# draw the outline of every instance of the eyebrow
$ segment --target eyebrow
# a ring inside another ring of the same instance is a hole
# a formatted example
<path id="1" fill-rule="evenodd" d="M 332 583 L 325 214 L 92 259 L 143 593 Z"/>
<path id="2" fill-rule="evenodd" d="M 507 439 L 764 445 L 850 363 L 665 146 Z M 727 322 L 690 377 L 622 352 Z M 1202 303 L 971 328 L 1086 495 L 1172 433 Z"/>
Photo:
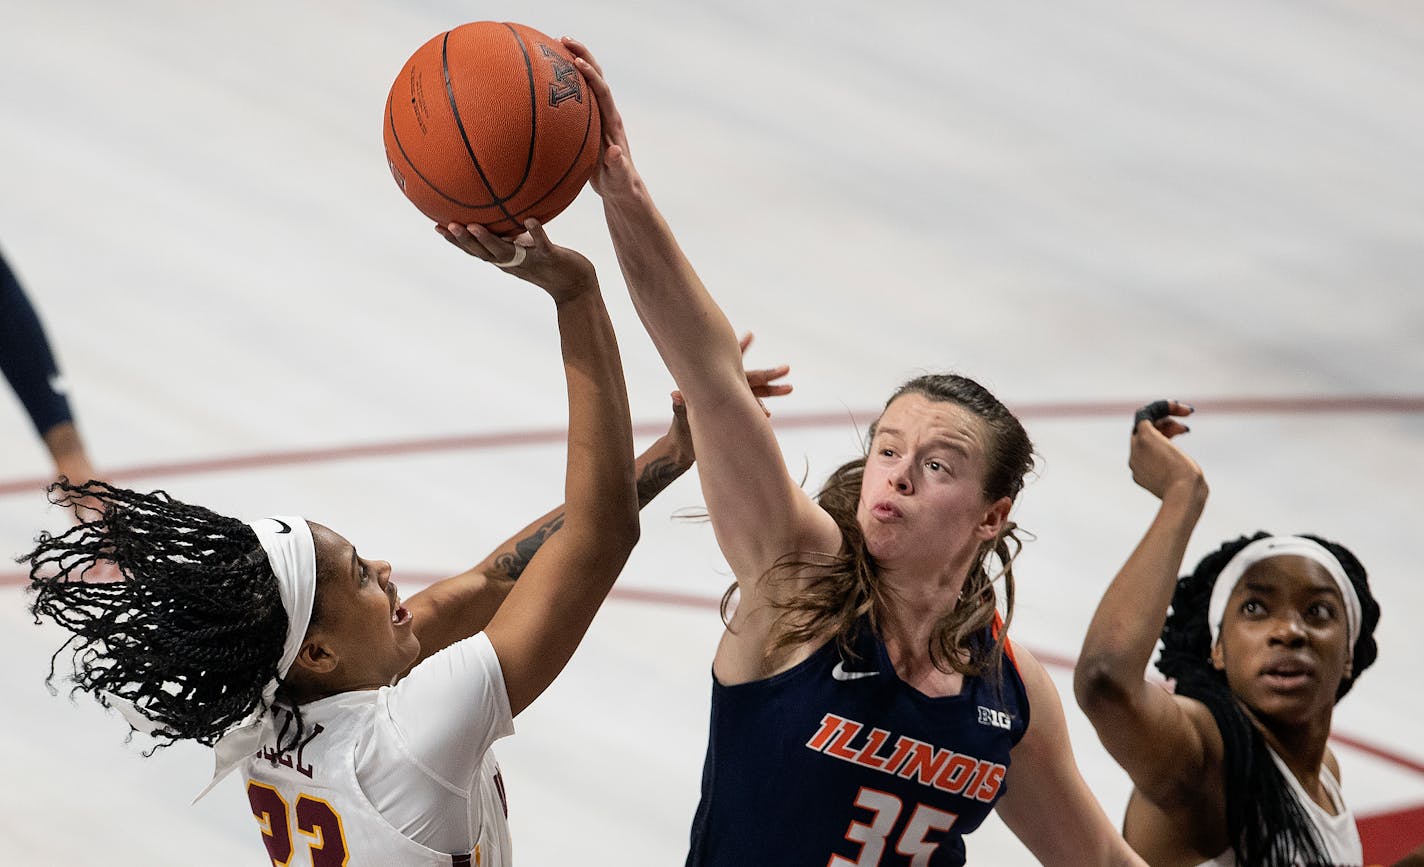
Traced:
<path id="1" fill-rule="evenodd" d="M 968 449 L 958 441 L 948 436 L 936 435 L 931 438 L 931 444 L 943 447 L 954 452 L 964 458 L 969 458 L 970 454 Z M 899 436 L 904 436 L 903 431 L 893 428 L 877 428 L 874 436 L 878 437 L 883 434 Z"/>
<path id="2" fill-rule="evenodd" d="M 1262 595 L 1273 595 L 1281 592 L 1280 588 L 1274 583 L 1262 583 L 1257 580 L 1248 579 L 1241 584 L 1247 590 Z M 1343 598 L 1339 588 L 1331 581 L 1313 583 L 1307 590 L 1310 594 L 1315 595 L 1325 594 Z"/>

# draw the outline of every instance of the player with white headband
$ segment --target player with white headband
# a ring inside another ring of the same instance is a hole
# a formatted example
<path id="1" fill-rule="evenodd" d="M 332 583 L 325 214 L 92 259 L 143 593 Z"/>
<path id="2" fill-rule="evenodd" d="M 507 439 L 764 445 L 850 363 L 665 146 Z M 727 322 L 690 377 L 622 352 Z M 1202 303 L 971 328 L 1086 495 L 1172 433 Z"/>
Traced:
<path id="1" fill-rule="evenodd" d="M 638 459 L 636 484 L 628 406 L 615 339 L 592 266 L 580 254 L 555 246 L 532 220 L 517 264 L 512 244 L 475 227 L 445 226 L 440 232 L 460 249 L 542 287 L 554 298 L 568 385 L 569 420 L 566 504 L 530 525 L 471 571 L 437 583 L 402 603 L 387 562 L 367 558 L 336 532 L 295 515 L 244 522 L 157 494 L 143 494 L 98 483 L 58 487 L 62 496 L 91 498 L 104 514 L 57 537 L 43 535 L 30 556 L 34 611 L 71 629 L 75 687 L 122 711 L 133 726 L 167 743 L 184 738 L 216 747 L 216 781 L 238 769 L 273 863 L 372 865 L 507 865 L 511 859 L 502 782 L 489 745 L 513 731 L 512 720 L 545 689 L 568 661 L 638 538 L 637 509 L 692 463 L 691 439 L 680 409 L 670 432 Z M 754 394 L 783 394 L 785 367 L 747 373 Z M 112 560 L 123 580 L 93 582 L 91 569 Z"/>
<path id="2" fill-rule="evenodd" d="M 1179 420 L 1193 411 L 1187 404 L 1160 400 L 1140 409 L 1134 422 L 1129 461 L 1134 481 L 1161 500 L 1156 517 L 1104 595 L 1091 624 L 1075 673 L 1075 694 L 1103 743 L 1135 783 L 1124 820 L 1124 837 L 1153 865 L 1362 865 L 1363 853 L 1357 827 L 1341 791 L 1339 766 L 1328 745 L 1333 707 L 1377 656 L 1373 634 L 1380 614 L 1361 564 L 1344 546 L 1313 536 L 1275 536 L 1262 532 L 1225 543 L 1185 576 L 1177 578 L 1189 540 L 1206 503 L 1208 489 L 1200 467 L 1171 441 L 1189 429 Z M 1143 678 L 1159 634 L 1164 647 L 1157 668 L 1175 682 L 1175 695 Z"/>

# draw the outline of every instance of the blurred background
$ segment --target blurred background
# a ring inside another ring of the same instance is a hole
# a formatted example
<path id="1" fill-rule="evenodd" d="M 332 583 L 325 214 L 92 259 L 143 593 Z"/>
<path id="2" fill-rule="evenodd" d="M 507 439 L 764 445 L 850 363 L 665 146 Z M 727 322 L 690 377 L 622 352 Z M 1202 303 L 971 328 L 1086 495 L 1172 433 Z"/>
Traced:
<path id="1" fill-rule="evenodd" d="M 1155 511 L 1125 469 L 1132 407 L 1165 396 L 1198 406 L 1185 446 L 1204 467 L 1213 495 L 1187 558 L 1254 529 L 1315 532 L 1346 543 L 1365 564 L 1382 607 L 1379 660 L 1336 711 L 1334 749 L 1373 856 L 1424 838 L 1422 590 L 1414 552 L 1424 477 L 1424 111 L 1424 9 L 1412 2 L 993 3 L 716 2 L 494 3 L 262 0 L 239 4 L 0 0 L 0 243 L 43 317 L 96 465 L 115 482 L 168 492 L 238 517 L 304 513 L 393 565 L 404 592 L 473 564 L 506 536 L 562 499 L 564 397 L 552 307 L 541 292 L 451 250 L 399 192 L 386 168 L 380 127 L 386 92 L 408 55 L 431 36 L 471 19 L 514 20 L 589 43 L 617 93 L 639 167 L 700 273 L 738 328 L 756 332 L 749 365 L 792 364 L 795 393 L 772 404 L 789 465 L 813 485 L 862 448 L 862 433 L 894 386 L 923 371 L 955 369 L 980 379 L 1024 417 L 1041 459 L 1015 517 L 1038 537 L 1021 555 L 1014 637 L 1048 663 L 1062 694 L 1083 773 L 1116 822 L 1130 787 L 1071 700 L 1071 666 L 1098 598 Z M 675 517 L 702 504 L 694 470 L 644 511 L 643 541 L 571 666 L 499 746 L 519 864 L 679 865 L 700 783 L 719 595 L 731 578 L 706 524 Z M 209 751 L 179 746 L 146 760 L 119 718 L 43 685 L 61 632 L 31 624 L 17 554 L 68 519 L 41 494 L 52 467 L 18 401 L 6 390 L 0 402 L 0 672 L 0 864 L 257 864 L 266 856 L 238 782 L 190 806 L 211 772 Z M 595 197 L 587 191 L 548 230 L 598 264 L 621 341 L 640 446 L 667 427 L 671 381 L 628 304 Z M 971 864 L 1034 864 L 1025 849 L 994 818 L 968 839 Z"/>

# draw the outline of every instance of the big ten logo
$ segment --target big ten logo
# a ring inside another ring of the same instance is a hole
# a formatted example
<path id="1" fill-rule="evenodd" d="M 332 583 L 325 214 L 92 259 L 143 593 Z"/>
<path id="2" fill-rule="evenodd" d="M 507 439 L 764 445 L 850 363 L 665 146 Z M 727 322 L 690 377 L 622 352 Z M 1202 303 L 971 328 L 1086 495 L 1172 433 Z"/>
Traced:
<path id="1" fill-rule="evenodd" d="M 284 722 L 273 745 L 263 744 L 254 757 L 266 761 L 275 766 L 283 766 L 294 770 L 309 778 L 313 778 L 313 768 L 304 759 L 304 750 L 325 728 L 319 724 L 313 725 L 311 731 L 297 742 L 295 749 L 280 749 L 279 745 L 286 741 L 286 734 L 293 721 L 293 715 L 286 713 Z"/>
<path id="2" fill-rule="evenodd" d="M 1004 729 L 1011 729 L 1011 718 L 1008 713 L 982 706 L 978 706 L 978 721 L 980 724 L 992 726 Z"/>
<path id="3" fill-rule="evenodd" d="M 549 61 L 554 79 L 549 86 L 549 105 L 556 107 L 566 100 L 573 100 L 582 104 L 582 89 L 583 85 L 581 77 L 572 63 L 546 44 L 539 43 L 540 53 Z"/>

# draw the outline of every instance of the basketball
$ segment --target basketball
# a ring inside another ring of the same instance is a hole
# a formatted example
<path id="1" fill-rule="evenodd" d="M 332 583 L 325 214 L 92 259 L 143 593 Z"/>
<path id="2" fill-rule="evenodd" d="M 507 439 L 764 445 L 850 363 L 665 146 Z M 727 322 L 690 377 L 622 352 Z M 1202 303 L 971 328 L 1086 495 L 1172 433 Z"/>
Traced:
<path id="1" fill-rule="evenodd" d="M 600 116 L 594 100 L 564 45 L 536 30 L 518 23 L 483 21 L 465 24 L 438 35 L 421 46 L 404 65 L 389 91 L 384 120 L 384 141 L 389 167 L 402 192 L 424 215 L 439 223 L 479 223 L 498 235 L 522 232 L 524 220 L 532 216 L 544 223 L 563 211 L 576 197 L 595 168 L 600 142 Z"/>

